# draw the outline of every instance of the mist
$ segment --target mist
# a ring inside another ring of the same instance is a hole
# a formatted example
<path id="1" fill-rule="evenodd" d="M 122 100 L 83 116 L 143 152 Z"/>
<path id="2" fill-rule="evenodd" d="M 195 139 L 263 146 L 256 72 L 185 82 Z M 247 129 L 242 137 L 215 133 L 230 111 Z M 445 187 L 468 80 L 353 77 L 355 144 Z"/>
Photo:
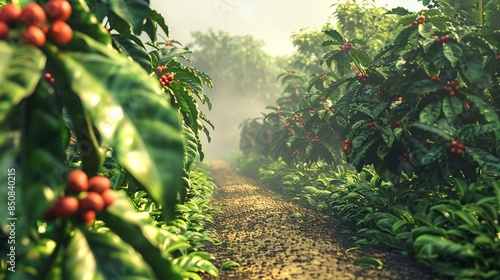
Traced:
<path id="1" fill-rule="evenodd" d="M 221 160 L 232 161 L 240 154 L 239 149 L 240 130 L 239 127 L 246 119 L 252 119 L 263 115 L 260 113 L 265 111 L 265 107 L 269 105 L 273 100 L 263 97 L 258 97 L 234 95 L 231 95 L 220 98 L 214 98 L 213 103 L 213 107 L 211 111 L 206 108 L 202 108 L 210 121 L 214 122 L 215 130 L 211 131 L 211 141 L 209 144 L 205 137 L 202 137 L 205 153 L 208 160 Z"/>

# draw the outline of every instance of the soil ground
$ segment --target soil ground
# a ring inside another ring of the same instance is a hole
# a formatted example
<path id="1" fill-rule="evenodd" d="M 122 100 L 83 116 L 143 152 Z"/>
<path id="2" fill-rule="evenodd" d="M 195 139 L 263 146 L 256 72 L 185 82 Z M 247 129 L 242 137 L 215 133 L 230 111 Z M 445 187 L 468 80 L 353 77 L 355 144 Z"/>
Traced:
<path id="1" fill-rule="evenodd" d="M 221 270 L 219 279 L 287 279 L 291 280 L 350 279 L 392 279 L 396 280 L 441 279 L 430 271 L 417 265 L 415 260 L 401 255 L 399 251 L 387 251 L 387 249 L 367 248 L 360 250 L 348 250 L 356 246 L 346 231 L 347 228 L 331 218 L 326 218 L 320 213 L 283 200 L 279 194 L 258 185 L 252 180 L 235 172 L 226 162 L 213 162 L 211 168 L 217 188 L 213 198 L 213 202 L 217 211 L 213 214 L 214 222 L 210 227 L 223 243 L 217 246 L 211 245 L 205 247 L 205 251 L 212 253 L 216 258 L 214 262 L 218 267 L 227 260 L 238 262 L 242 267 L 225 271 Z M 379 259 L 383 262 L 383 267 L 379 269 L 353 265 L 354 260 L 359 257 L 371 257 Z M 215 279 L 204 275 L 202 279 Z"/>

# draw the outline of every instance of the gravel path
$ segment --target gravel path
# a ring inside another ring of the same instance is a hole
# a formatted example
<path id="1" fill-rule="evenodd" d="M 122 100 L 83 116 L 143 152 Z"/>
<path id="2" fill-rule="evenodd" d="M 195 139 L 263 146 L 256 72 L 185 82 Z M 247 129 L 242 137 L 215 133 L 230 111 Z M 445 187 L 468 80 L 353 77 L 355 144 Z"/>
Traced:
<path id="1" fill-rule="evenodd" d="M 347 234 L 341 232 L 346 229 L 334 221 L 325 219 L 319 213 L 279 199 L 280 195 L 266 188 L 260 187 L 252 180 L 236 173 L 226 162 L 213 162 L 212 172 L 217 188 L 212 201 L 218 211 L 214 215 L 214 223 L 211 227 L 224 243 L 218 246 L 207 246 L 205 250 L 215 255 L 215 263 L 218 267 L 228 259 L 242 264 L 240 268 L 220 272 L 221 276 L 217 279 L 288 279 L 292 280 L 349 279 L 409 279 L 413 280 L 424 279 L 440 279 L 426 269 L 417 266 L 414 260 L 401 256 L 399 252 L 386 252 L 382 250 L 346 250 L 355 246 Z M 385 264 L 381 270 L 352 265 L 354 260 L 361 256 L 379 258 Z M 203 275 L 204 279 L 215 279 Z"/>

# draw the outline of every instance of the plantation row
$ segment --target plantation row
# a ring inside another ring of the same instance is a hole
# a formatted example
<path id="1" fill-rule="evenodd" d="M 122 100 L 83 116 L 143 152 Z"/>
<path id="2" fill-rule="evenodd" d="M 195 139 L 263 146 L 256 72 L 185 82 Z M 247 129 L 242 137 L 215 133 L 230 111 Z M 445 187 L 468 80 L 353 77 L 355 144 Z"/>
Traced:
<path id="1" fill-rule="evenodd" d="M 335 29 L 328 24 L 322 32 L 307 31 L 293 37 L 298 52 L 291 60 L 290 69 L 279 77 L 285 91 L 264 117 L 246 121 L 242 127 L 240 148 L 248 156 L 240 161 L 240 170 L 258 178 L 265 184 L 357 227 L 357 245 L 382 244 L 413 256 L 439 273 L 459 279 L 498 279 L 500 275 L 498 257 L 500 253 L 500 56 L 499 7 L 491 1 L 480 1 L 482 5 L 470 5 L 463 1 L 440 1 L 438 6 L 412 14 L 401 7 L 390 11 L 349 2 L 337 6 Z"/>
<path id="2" fill-rule="evenodd" d="M 198 108 L 198 103 L 211 104 L 202 87 L 212 87 L 212 82 L 206 74 L 180 61 L 189 51 L 170 41 L 168 27 L 160 14 L 150 8 L 148 0 L 114 1 L 94 1 L 76 0 L 0 1 L 0 163 L 1 199 L 0 224 L 0 279 L 200 279 L 200 272 L 218 276 L 218 269 L 210 262 L 211 256 L 200 250 L 205 242 L 214 242 L 211 233 L 205 231 L 204 224 L 211 221 L 209 200 L 215 187 L 208 173 L 192 163 L 204 158 L 199 134 L 209 135 L 211 124 Z M 139 38 L 141 34 L 147 37 L 146 42 Z"/>

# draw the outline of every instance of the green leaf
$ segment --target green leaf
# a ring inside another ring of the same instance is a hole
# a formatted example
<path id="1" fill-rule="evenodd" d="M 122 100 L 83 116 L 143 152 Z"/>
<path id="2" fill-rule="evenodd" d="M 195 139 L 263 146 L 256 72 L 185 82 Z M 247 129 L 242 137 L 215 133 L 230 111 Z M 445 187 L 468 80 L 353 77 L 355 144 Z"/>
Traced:
<path id="1" fill-rule="evenodd" d="M 453 214 L 457 216 L 464 222 L 470 226 L 476 228 L 477 228 L 481 225 L 480 224 L 476 217 L 474 217 L 471 213 L 464 211 L 454 211 Z"/>
<path id="2" fill-rule="evenodd" d="M 411 28 L 405 28 L 400 32 L 394 41 L 394 43 L 395 47 L 393 51 L 396 51 L 405 47 L 408 43 L 409 38 L 412 33 L 413 33 L 413 29 Z"/>
<path id="3" fill-rule="evenodd" d="M 416 122 L 418 123 L 413 123 L 412 126 L 413 127 L 432 133 L 441 137 L 447 140 L 452 140 L 450 134 L 446 133 L 442 128 L 438 128 L 438 127 L 425 124 Z"/>
<path id="4" fill-rule="evenodd" d="M 441 113 L 441 103 L 440 101 L 436 101 L 427 105 L 420 113 L 419 118 L 420 123 L 425 124 L 432 125 L 430 124 L 435 124 L 439 117 Z"/>
<path id="5" fill-rule="evenodd" d="M 498 127 L 500 126 L 500 119 L 498 114 L 496 113 L 494 108 L 479 97 L 474 95 L 469 95 L 468 97 L 471 101 L 480 111 L 480 112 L 485 118 L 488 122 L 492 123 Z"/>
<path id="6" fill-rule="evenodd" d="M 183 247 L 189 248 L 189 244 L 182 242 L 169 239 L 170 233 L 151 225 L 152 220 L 147 212 L 137 212 L 124 192 L 115 192 L 116 197 L 115 202 L 104 211 L 98 214 L 98 218 L 103 220 L 108 227 L 124 241 L 133 247 L 149 265 L 158 279 L 170 279 L 181 280 L 178 268 L 175 267 L 170 259 L 168 249 L 173 244 L 178 248 L 176 244 L 183 244 Z"/>
<path id="7" fill-rule="evenodd" d="M 462 103 L 460 99 L 458 97 L 454 96 L 452 97 L 448 96 L 443 99 L 443 101 L 442 110 L 449 122 L 453 122 L 453 121 L 458 115 L 462 113 L 463 109 Z"/>
<path id="8" fill-rule="evenodd" d="M 428 79 L 424 79 L 426 80 L 421 80 L 412 84 L 411 85 L 408 90 L 408 93 L 419 93 L 434 92 L 443 88 L 443 85 L 439 83 L 432 81 Z"/>
<path id="9" fill-rule="evenodd" d="M 394 8 L 387 12 L 386 14 L 392 14 L 399 15 L 403 16 L 404 15 L 408 15 L 410 13 L 407 9 L 400 7 L 396 7 L 398 8 Z"/>
<path id="10" fill-rule="evenodd" d="M 229 270 L 236 267 L 240 267 L 242 266 L 238 263 L 233 261 L 227 261 L 223 263 L 220 268 L 222 270 Z"/>
<path id="11" fill-rule="evenodd" d="M 444 151 L 441 147 L 437 147 L 430 150 L 420 159 L 422 165 L 426 165 L 438 161 L 438 162 L 442 161 L 445 154 L 445 149 Z"/>
<path id="12" fill-rule="evenodd" d="M 167 37 L 169 37 L 169 29 L 165 22 L 165 20 L 163 16 L 155 10 L 151 9 L 150 10 L 148 16 L 149 19 L 157 24 L 164 32 Z"/>
<path id="13" fill-rule="evenodd" d="M 378 131 L 379 130 L 382 137 L 384 141 L 387 145 L 387 147 L 392 147 L 393 141 L 394 143 L 395 138 L 394 134 L 391 128 L 384 126 L 377 126 Z"/>
<path id="14" fill-rule="evenodd" d="M 370 65 L 371 59 L 369 55 L 365 52 L 358 49 L 350 49 L 348 53 L 352 58 L 355 64 L 362 67 L 366 68 Z"/>
<path id="15" fill-rule="evenodd" d="M 473 161 L 477 162 L 484 172 L 492 172 L 497 175 L 500 174 L 500 159 L 491 154 L 484 150 L 479 148 L 470 147 L 466 147 L 466 155 L 467 155 L 473 159 Z"/>
<path id="16" fill-rule="evenodd" d="M 122 165 L 138 180 L 156 202 L 163 206 L 164 219 L 173 219 L 177 191 L 180 186 L 180 182 L 183 166 L 183 148 L 180 136 L 180 123 L 177 117 L 177 113 L 170 108 L 167 98 L 161 92 L 157 81 L 151 77 L 137 64 L 109 49 L 84 36 L 81 44 L 87 44 L 96 52 L 87 54 L 67 52 L 61 59 L 71 88 L 80 98 L 85 109 L 90 116 L 102 139 L 102 145 L 112 147 L 117 160 Z"/>
<path id="17" fill-rule="evenodd" d="M 126 56 L 129 57 L 136 62 L 140 64 L 142 68 L 146 70 L 149 74 L 152 70 L 152 63 L 151 58 L 148 53 L 144 47 L 138 44 L 133 40 L 122 36 L 118 34 L 113 35 L 113 39 L 117 49 Z M 128 36 L 134 36 L 133 34 Z"/>
<path id="18" fill-rule="evenodd" d="M 460 132 L 460 139 L 467 141 L 473 141 L 478 140 L 478 138 L 485 136 L 491 133 L 495 132 L 496 128 L 495 125 L 491 124 L 480 125 L 472 124 L 469 124 L 462 126 Z"/>
<path id="19" fill-rule="evenodd" d="M 128 245 L 115 235 L 107 233 L 98 233 L 85 230 L 76 229 L 64 251 L 63 275 L 63 279 L 109 279 L 118 277 L 124 279 L 131 277 L 138 279 L 151 279 L 153 276 L 149 268 L 138 254 Z"/>
<path id="20" fill-rule="evenodd" d="M 198 273 L 206 273 L 215 277 L 219 275 L 217 268 L 207 259 L 210 256 L 203 252 L 192 252 L 188 254 L 175 259 L 174 259 L 173 263 L 181 268 L 186 271 Z"/>
<path id="21" fill-rule="evenodd" d="M 323 32 L 329 36 L 339 45 L 344 43 L 344 39 L 343 37 L 338 31 L 334 30 L 324 30 Z"/>
<path id="22" fill-rule="evenodd" d="M 383 267 L 383 262 L 380 260 L 375 258 L 367 257 L 359 257 L 354 261 L 354 265 L 370 267 L 379 269 Z"/>
<path id="23" fill-rule="evenodd" d="M 129 24 L 133 29 L 135 34 L 140 35 L 144 21 L 149 12 L 149 0 L 108 0 L 107 3 L 110 10 L 120 18 Z"/>
<path id="24" fill-rule="evenodd" d="M 443 45 L 443 51 L 444 55 L 450 63 L 452 67 L 455 67 L 462 55 L 462 49 L 457 44 L 451 43 L 446 43 L 444 44 Z"/>
<path id="25" fill-rule="evenodd" d="M 32 94 L 41 77 L 42 70 L 45 66 L 46 58 L 44 54 L 38 49 L 27 45 L 15 45 L 0 41 L 0 59 L 3 63 L 0 63 L 0 122 L 2 122 L 13 106 L 17 105 L 21 100 Z"/>
<path id="26" fill-rule="evenodd" d="M 184 166 L 188 169 L 199 154 L 198 151 L 200 143 L 200 142 L 197 136 L 190 127 L 184 124 L 182 125 L 183 133 L 182 132 L 183 137 L 185 150 Z"/>
<path id="27" fill-rule="evenodd" d="M 434 27 L 432 23 L 428 23 L 424 22 L 424 23 L 418 25 L 418 31 L 421 36 L 425 38 L 429 38 L 431 35 L 433 31 L 433 27 Z"/>
<path id="28" fill-rule="evenodd" d="M 472 88 L 477 88 L 483 75 L 483 71 L 482 57 L 476 53 L 471 50 L 464 51 L 464 52 L 460 60 L 459 66 L 459 70 L 460 74 L 468 85 Z"/>
<path id="29" fill-rule="evenodd" d="M 111 48 L 111 37 L 109 33 L 92 12 L 88 6 L 85 0 L 77 0 L 75 1 L 71 1 L 72 11 L 71 17 L 66 22 L 72 27 L 73 31 L 77 31 L 86 34 L 95 40 Z"/>

